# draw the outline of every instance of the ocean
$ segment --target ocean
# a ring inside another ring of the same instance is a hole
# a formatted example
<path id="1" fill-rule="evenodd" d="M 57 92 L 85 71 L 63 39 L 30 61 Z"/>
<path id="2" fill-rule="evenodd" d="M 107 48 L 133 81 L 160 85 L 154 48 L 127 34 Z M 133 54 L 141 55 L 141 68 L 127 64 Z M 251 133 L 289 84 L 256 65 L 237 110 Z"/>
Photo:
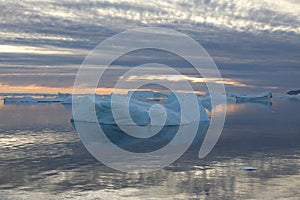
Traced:
<path id="1" fill-rule="evenodd" d="M 198 154 L 204 135 L 197 137 L 192 145 L 180 158 L 170 165 L 157 171 L 146 173 L 125 173 L 109 168 L 97 160 L 86 150 L 70 120 L 72 113 L 71 106 L 58 103 L 18 104 L 0 104 L 0 199 L 134 199 L 290 199 L 299 199 L 300 177 L 300 100 L 280 98 L 274 98 L 271 103 L 228 103 L 227 108 L 227 115 L 225 124 L 222 134 L 213 150 L 204 159 L 199 159 Z M 250 167 L 255 170 L 244 170 L 243 167 Z"/>

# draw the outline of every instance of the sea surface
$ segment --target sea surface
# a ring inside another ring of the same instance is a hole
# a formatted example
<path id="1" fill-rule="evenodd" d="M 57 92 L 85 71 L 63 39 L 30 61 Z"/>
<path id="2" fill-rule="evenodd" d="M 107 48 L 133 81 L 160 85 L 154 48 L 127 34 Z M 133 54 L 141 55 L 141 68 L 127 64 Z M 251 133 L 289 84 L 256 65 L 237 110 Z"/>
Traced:
<path id="1" fill-rule="evenodd" d="M 201 136 L 184 155 L 171 165 L 160 170 L 148 173 L 123 173 L 107 167 L 91 156 L 81 142 L 77 133 L 70 121 L 72 111 L 71 106 L 58 103 L 22 104 L 4 104 L 1 99 L 0 104 L 0 199 L 39 199 L 110 199 L 218 199 L 280 199 L 299 200 L 300 193 L 300 99 L 273 99 L 272 104 L 256 103 L 245 103 L 241 104 L 229 103 L 226 121 L 221 137 L 212 152 L 203 159 L 198 159 L 198 152 L 201 145 Z M 241 170 L 242 167 L 253 167 L 258 169 L 251 171 Z"/>

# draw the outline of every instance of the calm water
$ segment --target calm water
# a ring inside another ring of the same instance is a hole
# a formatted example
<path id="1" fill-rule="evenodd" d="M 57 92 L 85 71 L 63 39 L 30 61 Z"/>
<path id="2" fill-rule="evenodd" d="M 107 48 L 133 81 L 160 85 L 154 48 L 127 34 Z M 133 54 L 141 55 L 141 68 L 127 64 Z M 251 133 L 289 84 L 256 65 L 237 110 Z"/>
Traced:
<path id="1" fill-rule="evenodd" d="M 71 108 L 59 104 L 36 104 L 4 105 L 1 100 L 0 105 L 0 199 L 121 199 L 299 199 L 300 193 L 300 104 L 300 100 L 274 99 L 273 105 L 255 104 L 229 104 L 227 117 L 224 130 L 215 148 L 206 158 L 201 160 L 197 158 L 201 138 L 177 161 L 168 167 L 151 173 L 141 174 L 128 174 L 119 172 L 106 167 L 91 156 L 81 143 L 77 134 L 70 122 Z M 258 167 L 257 171 L 244 171 L 239 168 L 246 166 Z"/>

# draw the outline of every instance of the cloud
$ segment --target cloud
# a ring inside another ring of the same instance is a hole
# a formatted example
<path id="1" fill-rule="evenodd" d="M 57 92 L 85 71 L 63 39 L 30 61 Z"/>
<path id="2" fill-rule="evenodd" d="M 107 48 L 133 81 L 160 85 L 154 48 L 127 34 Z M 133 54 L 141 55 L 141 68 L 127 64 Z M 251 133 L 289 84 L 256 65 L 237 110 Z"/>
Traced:
<path id="1" fill-rule="evenodd" d="M 140 76 L 132 76 L 128 77 L 127 81 L 142 81 L 140 82 L 151 80 L 158 80 L 163 81 L 174 82 L 189 81 L 193 83 L 212 83 L 229 85 L 241 87 L 255 87 L 252 85 L 247 85 L 229 78 L 220 79 L 218 78 L 205 78 L 197 77 L 182 75 L 144 75 Z"/>
<path id="2" fill-rule="evenodd" d="M 297 70 L 300 65 L 299 55 L 300 47 L 300 3 L 296 0 L 193 0 L 151 0 L 147 1 L 135 0 L 102 0 L 96 1 L 48 0 L 44 1 L 40 0 L 9 1 L 0 0 L 0 43 L 0 64 L 1 72 L 0 81 L 5 82 L 32 85 L 36 80 L 39 84 L 46 85 L 48 80 L 57 87 L 61 83 L 53 81 L 55 76 L 60 80 L 64 80 L 62 85 L 72 85 L 71 78 L 65 72 L 68 68 L 74 73 L 90 50 L 106 38 L 125 29 L 146 26 L 156 26 L 176 29 L 187 34 L 202 44 L 217 63 L 222 72 L 228 77 L 236 81 L 244 78 L 241 83 L 248 85 L 256 85 L 262 82 L 266 85 L 294 85 L 284 83 L 284 78 L 297 75 L 285 73 L 279 77 L 267 72 L 276 69 L 280 74 L 282 69 L 288 71 Z M 158 57 L 156 52 L 149 52 L 145 54 L 132 54 L 119 60 L 114 64 L 132 66 L 155 60 L 178 67 L 185 65 L 185 63 L 168 57 Z M 263 72 L 264 76 L 256 76 L 257 71 Z M 19 67 L 27 69 L 28 75 L 23 71 Z M 43 76 L 48 77 L 47 72 L 50 77 L 43 80 Z M 250 74 L 246 79 L 244 73 Z"/>
<path id="3" fill-rule="evenodd" d="M 300 4 L 294 1 L 282 0 L 275 1 L 269 0 L 254 0 L 250 1 L 244 0 L 187 0 L 157 1 L 121 0 L 99 1 L 53 1 L 26 0 L 21 2 L 16 3 L 8 1 L 1 1 L 0 5 L 2 9 L 0 17 L 2 22 L 1 27 L 1 36 L 13 37 L 6 34 L 7 31 L 18 32 L 19 36 L 23 36 L 28 32 L 36 37 L 61 40 L 67 41 L 78 40 L 83 36 L 89 38 L 98 30 L 94 27 L 107 27 L 116 30 L 144 25 L 189 26 L 209 26 L 226 30 L 230 30 L 255 33 L 260 32 L 279 32 L 300 34 Z M 94 31 L 89 33 L 88 29 Z"/>
<path id="4" fill-rule="evenodd" d="M 37 54 L 56 55 L 80 55 L 78 51 L 78 50 L 73 49 L 61 48 L 45 47 L 24 46 L 14 45 L 1 45 L 0 43 L 0 53 L 14 53 L 21 54 L 19 53 L 28 54 Z M 88 52 L 81 52 L 81 54 L 85 54 Z"/>

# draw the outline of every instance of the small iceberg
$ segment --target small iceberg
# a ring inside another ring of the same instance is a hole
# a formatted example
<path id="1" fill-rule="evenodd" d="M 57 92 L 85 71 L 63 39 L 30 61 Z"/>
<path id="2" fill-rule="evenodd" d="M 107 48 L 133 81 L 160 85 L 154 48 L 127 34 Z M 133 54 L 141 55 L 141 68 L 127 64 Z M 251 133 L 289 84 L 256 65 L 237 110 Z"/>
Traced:
<path id="1" fill-rule="evenodd" d="M 43 95 L 43 97 L 36 97 L 36 94 L 35 96 L 27 95 L 19 97 L 5 97 L 4 100 L 4 104 L 15 103 L 53 103 L 62 102 L 66 100 L 66 98 L 72 98 L 72 96 L 71 94 L 63 93 L 59 93 L 54 97 L 48 97 L 48 95 L 46 94 Z"/>
<path id="2" fill-rule="evenodd" d="M 194 94 L 176 93 L 171 93 L 164 104 L 152 104 L 148 102 L 144 102 L 126 95 L 113 94 L 101 99 L 97 98 L 96 100 L 90 96 L 86 96 L 77 107 L 72 117 L 71 121 L 75 121 L 92 122 L 109 125 L 114 125 L 118 124 L 127 125 L 133 125 L 146 126 L 150 125 L 155 126 L 174 126 L 183 124 L 187 124 L 195 122 L 195 118 L 191 116 L 195 113 L 194 108 L 183 113 L 190 113 L 190 116 L 186 114 L 182 116 L 179 101 L 178 103 L 177 97 L 184 99 L 189 97 Z M 210 121 L 200 101 L 197 99 L 200 116 L 199 117 L 200 121 Z M 113 97 L 115 101 L 112 101 Z"/>
<path id="3" fill-rule="evenodd" d="M 4 104 L 17 103 L 37 103 L 38 101 L 38 99 L 36 98 L 34 98 L 30 96 L 25 96 L 23 97 L 5 97 L 4 100 Z"/>
<path id="4" fill-rule="evenodd" d="M 290 95 L 300 95 L 300 90 L 290 90 L 292 91 L 288 91 L 287 94 Z"/>
<path id="5" fill-rule="evenodd" d="M 270 101 L 270 100 L 272 97 L 272 93 L 269 91 L 256 95 L 236 95 L 236 101 L 237 103 L 242 102 L 253 102 L 266 101 Z"/>
<path id="6" fill-rule="evenodd" d="M 240 168 L 241 170 L 250 171 L 254 171 L 258 169 L 259 168 L 253 167 L 248 167 L 250 166 L 246 167 L 242 167 Z"/>

